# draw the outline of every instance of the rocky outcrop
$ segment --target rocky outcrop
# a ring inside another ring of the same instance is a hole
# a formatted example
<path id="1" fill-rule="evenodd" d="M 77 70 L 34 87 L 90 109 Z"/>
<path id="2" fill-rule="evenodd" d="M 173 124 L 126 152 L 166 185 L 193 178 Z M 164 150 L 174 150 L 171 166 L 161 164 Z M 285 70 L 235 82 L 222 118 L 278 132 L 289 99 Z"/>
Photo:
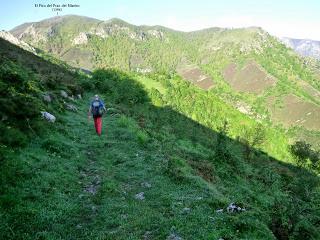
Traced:
<path id="1" fill-rule="evenodd" d="M 22 41 L 15 37 L 9 32 L 5 31 L 0 31 L 0 37 L 26 50 L 34 53 L 36 52 L 35 49 L 28 44 L 23 41 Z"/>
<path id="2" fill-rule="evenodd" d="M 148 34 L 157 38 L 161 40 L 165 39 L 164 38 L 164 33 L 162 31 L 156 30 L 148 30 L 147 32 Z"/>
<path id="3" fill-rule="evenodd" d="M 88 40 L 87 34 L 83 32 L 80 32 L 78 36 L 74 38 L 72 43 L 75 45 L 87 44 Z"/>
<path id="4" fill-rule="evenodd" d="M 111 19 L 110 21 L 106 21 L 101 23 L 97 26 L 92 27 L 89 32 L 86 33 L 90 35 L 95 35 L 102 38 L 106 38 L 110 36 L 125 35 L 129 37 L 131 39 L 139 41 L 144 41 L 150 38 L 156 38 L 161 40 L 165 40 L 165 36 L 163 31 L 154 29 L 149 30 L 139 29 L 135 29 L 129 26 L 128 26 L 113 22 Z"/>
<path id="5" fill-rule="evenodd" d="M 44 34 L 40 32 L 40 30 L 34 27 L 34 24 L 32 24 L 26 28 L 18 37 L 18 39 L 20 39 L 29 38 L 31 42 L 36 43 L 41 42 L 39 41 L 47 42 L 47 36 Z"/>
<path id="6" fill-rule="evenodd" d="M 98 36 L 102 38 L 107 38 L 109 35 L 108 34 L 103 27 L 99 26 L 99 27 L 92 28 L 92 31 L 91 29 L 90 33 Z"/>

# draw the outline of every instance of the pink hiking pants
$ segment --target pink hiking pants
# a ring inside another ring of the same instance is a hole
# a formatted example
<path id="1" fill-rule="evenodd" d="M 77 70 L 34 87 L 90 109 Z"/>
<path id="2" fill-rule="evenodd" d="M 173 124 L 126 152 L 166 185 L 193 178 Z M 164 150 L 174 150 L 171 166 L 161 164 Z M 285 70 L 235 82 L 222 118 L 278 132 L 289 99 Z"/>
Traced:
<path id="1" fill-rule="evenodd" d="M 96 132 L 99 136 L 101 135 L 102 127 L 102 117 L 94 117 L 94 124 L 96 131 Z"/>

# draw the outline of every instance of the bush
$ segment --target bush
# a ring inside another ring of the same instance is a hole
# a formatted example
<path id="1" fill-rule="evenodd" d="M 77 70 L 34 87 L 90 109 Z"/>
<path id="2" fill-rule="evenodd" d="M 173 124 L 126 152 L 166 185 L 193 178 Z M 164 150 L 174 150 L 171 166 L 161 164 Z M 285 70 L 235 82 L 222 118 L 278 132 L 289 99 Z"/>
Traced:
<path id="1" fill-rule="evenodd" d="M 0 92 L 1 96 L 0 101 L 0 113 L 2 117 L 1 128 L 2 135 L 0 140 L 0 144 L 4 144 L 13 147 L 18 147 L 26 144 L 29 130 L 34 126 L 39 126 L 38 122 L 40 118 L 40 112 L 43 108 L 43 104 L 40 97 L 42 92 L 42 87 L 39 80 L 31 73 L 19 66 L 9 61 L 2 64 L 0 68 Z"/>
<path id="2" fill-rule="evenodd" d="M 266 130 L 261 123 L 256 126 L 251 128 L 243 128 L 243 132 L 241 137 L 238 137 L 238 140 L 244 144 L 244 152 L 246 159 L 250 159 L 253 151 L 254 151 L 254 149 L 259 147 L 265 142 L 266 136 Z"/>
<path id="3" fill-rule="evenodd" d="M 294 155 L 297 165 L 303 167 L 308 167 L 314 170 L 318 170 L 318 166 L 320 161 L 320 152 L 312 149 L 312 146 L 304 141 L 298 141 L 291 145 L 290 147 L 291 153 Z"/>

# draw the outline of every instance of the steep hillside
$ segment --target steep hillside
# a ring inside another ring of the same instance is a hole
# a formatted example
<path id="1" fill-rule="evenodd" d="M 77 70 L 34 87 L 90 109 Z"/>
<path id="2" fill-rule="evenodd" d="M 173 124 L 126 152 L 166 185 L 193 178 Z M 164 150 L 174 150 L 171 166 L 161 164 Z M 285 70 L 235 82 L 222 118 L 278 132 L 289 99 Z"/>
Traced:
<path id="1" fill-rule="evenodd" d="M 276 39 L 260 28 L 232 29 L 213 28 L 188 33 L 176 31 L 159 26 L 135 26 L 118 19 L 104 21 L 78 16 L 64 16 L 45 20 L 40 22 L 20 26 L 10 31 L 13 35 L 65 61 L 74 66 L 86 69 L 107 68 L 113 67 L 147 74 L 155 72 L 172 73 L 176 72 L 189 81 L 206 90 L 210 89 L 226 101 L 250 116 L 259 120 L 267 121 L 271 124 L 282 124 L 285 128 L 302 127 L 306 136 L 308 132 L 318 131 L 320 127 L 317 115 L 320 110 L 320 90 L 319 77 L 315 65 L 310 65 Z M 292 97 L 304 110 L 293 108 L 293 115 L 289 116 L 286 112 L 290 106 L 287 99 Z"/>
<path id="2" fill-rule="evenodd" d="M 82 92 L 78 82 L 81 76 L 74 72 L 64 65 L 57 65 L 49 61 L 47 61 L 0 38 L 0 91 L 1 95 L 0 102 L 0 112 L 1 116 L 0 125 L 1 132 L 0 145 L 0 159 L 4 158 L 8 150 L 12 147 L 19 147 L 26 144 L 33 134 L 38 134 L 47 129 L 48 125 L 44 124 L 41 118 L 41 111 L 48 111 L 54 114 L 61 112 L 66 108 L 70 99 L 64 99 L 60 96 L 62 90 L 71 95 L 76 95 Z"/>
<path id="3" fill-rule="evenodd" d="M 51 126 L 49 132 L 43 136 L 34 138 L 26 148 L 14 153 L 2 163 L 0 209 L 0 237 L 6 239 L 129 239 L 301 239 L 319 239 L 319 225 L 318 220 L 319 178 L 311 172 L 284 162 L 294 158 L 281 146 L 286 138 L 281 133 L 264 126 L 255 126 L 253 120 L 233 109 L 213 95 L 209 95 L 176 77 L 168 81 L 167 77 L 158 75 L 145 81 L 144 76 L 127 74 L 112 70 L 99 70 L 94 73 L 92 79 L 81 83 L 88 90 L 100 91 L 109 108 L 104 120 L 102 137 L 95 136 L 92 124 L 86 118 L 87 104 L 93 93 L 89 93 L 75 103 L 80 111 L 58 114 L 59 121 Z M 273 146 L 269 150 L 287 155 L 281 162 L 257 148 L 268 148 L 269 144 Z M 261 132 L 275 136 L 271 142 L 258 140 L 252 141 L 251 136 L 259 136 Z M 208 98 L 212 104 L 207 111 L 201 111 L 203 105 Z M 215 121 L 210 122 L 206 115 L 214 116 Z M 190 111 L 190 105 L 194 105 L 194 111 Z M 150 83 L 159 89 L 150 88 Z M 240 131 L 244 134 L 236 138 Z M 200 124 L 199 119 L 207 122 Z M 191 99 L 198 99 L 197 104 Z"/>

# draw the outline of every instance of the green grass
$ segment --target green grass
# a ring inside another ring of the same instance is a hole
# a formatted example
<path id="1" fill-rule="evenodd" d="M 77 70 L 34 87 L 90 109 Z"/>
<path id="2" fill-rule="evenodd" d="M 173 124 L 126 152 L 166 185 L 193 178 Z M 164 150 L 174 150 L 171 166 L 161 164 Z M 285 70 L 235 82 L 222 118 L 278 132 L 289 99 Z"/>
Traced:
<path id="1" fill-rule="evenodd" d="M 2 217 L 1 234 L 4 239 L 129 239 L 140 239 L 146 231 L 150 231 L 159 238 L 165 238 L 172 230 L 174 226 L 186 229 L 189 235 L 198 231 L 183 225 L 187 218 L 182 212 L 182 208 L 193 204 L 203 193 L 198 191 L 199 196 L 193 192 L 193 184 L 182 187 L 172 182 L 169 177 L 163 174 L 163 164 L 167 161 L 163 153 L 156 151 L 157 146 L 153 143 L 146 147 L 141 140 L 141 131 L 133 119 L 122 116 L 106 116 L 104 120 L 102 137 L 97 137 L 94 133 L 92 122 L 87 122 L 85 114 L 86 106 L 83 101 L 80 112 L 76 114 L 69 113 L 61 117 L 65 127 L 59 124 L 53 127 L 55 132 L 42 139 L 36 139 L 25 149 L 21 153 L 13 155 L 6 166 L 12 175 L 6 175 L 3 180 L 7 182 L 5 186 L 5 194 L 1 196 Z M 95 196 L 83 191 L 98 177 L 101 182 L 98 187 L 98 192 Z M 142 201 L 134 199 L 134 194 L 145 191 L 146 200 Z M 196 216 L 206 210 L 201 208 L 190 214 Z M 210 220 L 202 219 L 207 226 L 211 226 Z M 176 214 L 177 218 L 168 221 L 168 217 Z M 146 182 L 151 184 L 151 188 L 143 187 Z M 14 179 L 9 179 L 13 175 L 18 176 Z M 20 178 L 17 173 L 23 174 Z"/>
<path id="2" fill-rule="evenodd" d="M 264 123 L 259 123 L 240 113 L 220 99 L 216 93 L 203 91 L 185 82 L 175 75 L 157 74 L 144 77 L 115 70 L 99 70 L 94 72 L 91 78 L 71 74 L 68 82 L 62 81 L 58 74 L 68 72 L 38 58 L 23 54 L 11 46 L 12 52 L 20 57 L 19 64 L 14 63 L 6 48 L 1 48 L 1 53 L 11 58 L 2 58 L 1 90 L 6 93 L 7 86 L 20 91 L 18 101 L 30 104 L 25 98 L 26 93 L 42 102 L 12 111 L 9 107 L 4 112 L 8 117 L 2 127 L 1 145 L 0 174 L 0 239 L 165 239 L 172 234 L 188 239 L 319 239 L 319 177 L 309 169 L 297 168 L 291 162 L 295 159 L 288 150 L 289 145 L 286 133 L 280 128 L 274 128 Z M 105 101 L 109 110 L 103 120 L 103 134 L 100 138 L 94 132 L 92 120 L 88 122 L 86 114 L 90 97 L 98 92 Z M 74 101 L 60 98 L 60 87 L 70 92 L 85 89 L 87 93 L 82 100 Z M 52 78 L 62 84 L 51 88 L 40 84 L 41 92 L 29 92 L 28 87 Z M 58 119 L 55 124 L 48 123 L 39 117 L 39 107 L 54 113 Z M 28 125 L 33 118 L 23 119 L 16 127 L 16 117 L 25 116 L 24 111 L 32 109 L 37 124 Z M 237 213 L 228 213 L 225 208 L 233 202 L 247 211 Z M 79 112 L 67 112 L 62 100 L 76 104 Z M 54 99 L 52 103 L 43 103 L 41 93 L 50 91 Z M 136 200 L 135 195 L 144 191 L 145 200 Z M 7 105 L 5 101 L 14 99 L 8 96 L 1 105 L 3 111 Z M 10 145 L 3 140 L 4 136 L 14 141 Z M 224 208 L 223 214 L 215 211 Z M 20 129 L 25 135 L 18 135 Z"/>
<path id="3" fill-rule="evenodd" d="M 144 85 L 147 89 L 151 90 L 153 88 L 158 90 L 161 94 L 165 94 L 165 89 L 160 82 L 158 82 L 153 79 L 152 78 L 141 75 L 138 75 L 136 78 L 138 81 L 139 82 Z"/>
<path id="4" fill-rule="evenodd" d="M 35 137 L 27 147 L 12 154 L 2 167 L 1 176 L 2 187 L 0 201 L 0 238 L 5 239 L 141 239 L 148 235 L 153 239 L 164 239 L 172 233 L 188 239 L 276 239 L 271 231 L 273 222 L 288 221 L 295 206 L 291 206 L 288 199 L 299 199 L 299 208 L 310 209 L 312 205 L 300 200 L 302 196 L 290 179 L 313 179 L 311 175 L 280 163 L 267 156 L 258 155 L 248 162 L 241 158 L 241 144 L 227 140 L 228 148 L 233 157 L 223 160 L 215 155 L 214 141 L 207 141 L 214 138 L 214 133 L 171 109 L 148 106 L 148 104 L 137 104 L 130 114 L 123 105 L 112 104 L 120 113 L 106 115 L 103 120 L 103 133 L 101 137 L 95 135 L 92 121 L 87 121 L 86 113 L 88 96 L 78 103 L 79 112 L 75 113 L 68 112 L 59 116 L 58 123 L 48 126 L 52 130 L 43 137 Z M 246 208 L 246 212 L 232 214 L 228 213 L 216 213 L 217 209 L 226 208 L 232 201 Z M 306 222 L 308 236 L 313 240 L 318 236 L 310 223 L 315 215 L 311 215 Z M 275 209 L 279 201 L 289 210 L 282 213 Z M 135 200 L 135 194 L 144 192 L 145 200 Z M 96 186 L 96 194 L 87 193 L 91 185 Z M 308 183 L 312 195 L 307 197 L 311 202 L 315 193 Z M 285 223 L 278 223 L 280 230 L 285 232 Z M 141 126 L 139 119 L 144 114 L 145 125 Z M 290 188 L 297 196 L 290 195 Z M 189 126 L 184 130 L 181 126 Z"/>

